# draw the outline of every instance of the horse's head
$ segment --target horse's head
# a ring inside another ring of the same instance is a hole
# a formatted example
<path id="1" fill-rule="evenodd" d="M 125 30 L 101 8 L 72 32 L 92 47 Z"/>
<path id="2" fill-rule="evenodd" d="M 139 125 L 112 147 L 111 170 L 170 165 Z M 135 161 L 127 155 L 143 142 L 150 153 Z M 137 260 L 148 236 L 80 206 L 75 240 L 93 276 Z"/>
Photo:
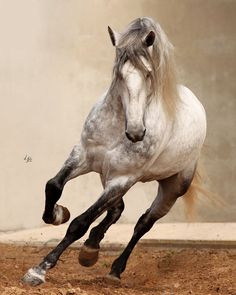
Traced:
<path id="1" fill-rule="evenodd" d="M 111 89 L 114 93 L 113 97 L 121 99 L 126 120 L 126 129 L 125 131 L 127 138 L 133 142 L 142 141 L 146 132 L 145 121 L 146 109 L 153 97 L 164 97 L 167 109 L 172 107 L 174 90 L 176 86 L 172 69 L 170 65 L 172 45 L 168 40 L 160 25 L 155 23 L 151 18 L 144 17 L 135 20 L 131 22 L 123 33 L 117 33 L 108 27 L 109 34 L 113 45 L 116 49 L 116 55 L 115 64 L 113 70 L 113 79 Z"/>
<path id="2" fill-rule="evenodd" d="M 145 135 L 146 130 L 144 117 L 147 104 L 152 93 L 151 89 L 155 79 L 153 71 L 152 52 L 152 48 L 155 42 L 156 34 L 153 27 L 152 29 L 148 21 L 148 27 L 146 23 L 144 19 L 138 19 L 130 24 L 126 31 L 122 34 L 114 32 L 109 26 L 108 29 L 112 43 L 116 48 L 116 58 L 113 75 L 113 88 L 116 88 L 116 92 L 123 105 L 126 121 L 126 129 L 125 131 L 127 138 L 133 142 L 142 141 Z"/>
<path id="3" fill-rule="evenodd" d="M 123 86 L 122 92 L 120 96 L 125 114 L 126 120 L 126 129 L 125 133 L 128 139 L 133 142 L 142 141 L 145 135 L 146 131 L 144 116 L 148 98 L 149 94 L 149 90 L 148 86 L 150 86 L 147 80 L 149 79 L 148 72 L 145 78 L 140 71 L 136 68 L 133 65 L 128 59 L 121 70 L 121 74 L 123 81 Z"/>

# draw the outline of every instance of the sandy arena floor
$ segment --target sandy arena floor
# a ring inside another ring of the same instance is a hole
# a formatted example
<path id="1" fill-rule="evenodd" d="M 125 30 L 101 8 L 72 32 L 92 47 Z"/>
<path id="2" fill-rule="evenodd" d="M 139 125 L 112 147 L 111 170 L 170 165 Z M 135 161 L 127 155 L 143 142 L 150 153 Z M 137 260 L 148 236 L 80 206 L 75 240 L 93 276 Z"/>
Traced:
<path id="1" fill-rule="evenodd" d="M 90 268 L 85 268 L 79 265 L 78 260 L 78 250 L 69 248 L 62 256 L 57 266 L 47 273 L 47 282 L 43 285 L 34 288 L 26 286 L 20 282 L 21 278 L 27 269 L 39 263 L 46 253 L 51 249 L 43 247 L 16 246 L 10 245 L 0 244 L 0 267 L 1 271 L 0 276 L 0 295 L 54 295 L 111 295 L 115 294 L 130 295 L 148 294 L 163 295 L 185 295 L 189 294 L 198 295 L 236 295 L 236 250 L 197 250 L 193 249 L 177 250 L 165 250 L 149 249 L 138 246 L 135 250 L 130 258 L 125 272 L 122 277 L 121 285 L 115 286 L 105 280 L 104 277 L 110 270 L 110 265 L 117 255 L 117 253 L 106 254 L 101 252 L 100 258 L 96 265 Z"/>

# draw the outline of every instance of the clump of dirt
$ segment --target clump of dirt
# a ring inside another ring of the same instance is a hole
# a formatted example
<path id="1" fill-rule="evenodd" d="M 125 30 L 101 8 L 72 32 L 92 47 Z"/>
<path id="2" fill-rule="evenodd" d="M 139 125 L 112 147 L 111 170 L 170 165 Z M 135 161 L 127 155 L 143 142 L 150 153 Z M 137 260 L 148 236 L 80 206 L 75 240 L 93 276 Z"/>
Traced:
<path id="1" fill-rule="evenodd" d="M 22 276 L 31 267 L 37 265 L 50 250 L 51 248 L 22 246 L 0 244 L 0 267 L 1 271 L 0 276 L 0 295 L 7 295 L 117 295 L 142 295 L 146 294 L 159 295 L 236 295 L 236 250 L 198 250 L 194 249 L 174 250 L 167 250 L 149 249 L 138 246 L 133 252 L 129 260 L 126 270 L 122 276 L 122 280 L 120 285 L 113 285 L 107 282 L 104 278 L 109 271 L 112 263 L 115 258 L 114 253 L 101 253 L 100 258 L 96 265 L 90 268 L 85 268 L 79 265 L 78 260 L 79 251 L 73 248 L 69 248 L 62 256 L 56 267 L 49 271 L 46 278 L 47 282 L 40 286 L 34 288 L 24 285 L 21 281 Z"/>

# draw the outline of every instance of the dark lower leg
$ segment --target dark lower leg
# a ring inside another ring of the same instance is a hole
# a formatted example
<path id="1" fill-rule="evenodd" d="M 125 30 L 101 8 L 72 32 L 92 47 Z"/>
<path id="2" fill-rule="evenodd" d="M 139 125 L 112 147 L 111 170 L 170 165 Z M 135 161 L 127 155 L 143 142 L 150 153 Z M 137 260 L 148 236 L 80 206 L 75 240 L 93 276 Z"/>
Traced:
<path id="1" fill-rule="evenodd" d="M 98 218 L 103 212 L 109 208 L 115 203 L 119 202 L 124 193 L 124 189 L 122 190 L 117 188 L 113 188 L 106 192 L 88 209 L 82 214 L 73 220 L 69 226 L 65 237 L 54 250 L 47 255 L 44 260 L 43 265 L 49 264 L 53 267 L 63 251 L 71 244 L 75 241 L 82 237 L 87 231 L 92 222 Z"/>
<path id="2" fill-rule="evenodd" d="M 148 211 L 143 215 L 142 215 L 134 229 L 134 233 L 130 241 L 127 246 L 122 253 L 113 263 L 111 269 L 110 275 L 120 279 L 120 274 L 124 271 L 126 267 L 127 261 L 133 249 L 141 237 L 151 229 L 156 220 L 157 219 L 149 217 L 149 211 Z"/>
<path id="3" fill-rule="evenodd" d="M 38 266 L 29 270 L 25 276 L 23 280 L 27 283 L 33 285 L 37 285 L 45 281 L 45 274 L 47 270 L 55 266 L 60 256 L 67 247 L 75 241 L 82 237 L 86 232 L 93 221 L 97 219 L 102 213 L 110 208 L 119 202 L 122 197 L 129 188 L 130 186 L 121 187 L 115 186 L 110 185 L 110 187 L 106 189 L 100 198 L 87 210 L 81 215 L 73 220 L 70 225 L 64 238 L 58 245 L 55 249 L 50 252 Z"/>
<path id="4" fill-rule="evenodd" d="M 98 261 L 100 245 L 100 241 L 103 239 L 106 232 L 110 226 L 118 220 L 122 213 L 124 209 L 124 203 L 122 199 L 121 199 L 117 205 L 109 209 L 108 209 L 106 217 L 95 227 L 90 231 L 90 233 L 89 237 L 85 242 L 79 253 L 79 263 L 84 266 L 88 267 L 92 266 Z"/>
<path id="5" fill-rule="evenodd" d="M 53 213 L 54 207 L 56 203 L 60 198 L 62 193 L 63 188 L 63 184 L 57 181 L 56 177 L 47 182 L 45 189 L 46 200 L 45 201 L 45 209 L 43 215 L 43 219 L 45 223 L 49 223 L 50 224 L 54 222 L 55 216 L 53 216 Z"/>
<path id="6" fill-rule="evenodd" d="M 55 205 L 60 198 L 64 187 L 65 181 L 69 175 L 69 171 L 64 170 L 59 173 L 53 178 L 47 182 L 45 189 L 46 200 L 45 201 L 45 209 L 43 215 L 43 219 L 45 223 L 54 224 L 59 224 L 65 222 L 69 220 L 70 214 L 67 208 L 63 207 L 59 205 Z M 57 221 L 57 216 L 61 216 L 61 222 Z M 66 218 L 68 220 L 62 220 Z"/>
<path id="7" fill-rule="evenodd" d="M 85 213 L 80 216 L 74 219 L 71 223 L 63 240 L 59 243 L 57 247 L 50 252 L 44 259 L 42 263 L 38 266 L 45 271 L 55 266 L 59 258 L 65 249 L 69 246 L 74 242 L 83 236 L 87 231 L 92 221 L 91 219 L 86 218 L 86 214 Z"/>
<path id="8" fill-rule="evenodd" d="M 117 205 L 117 206 L 108 209 L 107 214 L 103 220 L 95 227 L 91 229 L 89 237 L 85 242 L 84 244 L 89 247 L 95 249 L 99 249 L 100 247 L 99 245 L 101 240 L 103 239 L 106 232 L 111 225 L 115 223 L 120 217 L 124 209 L 124 203 L 122 199 L 121 199 Z"/>
<path id="9" fill-rule="evenodd" d="M 141 237 L 150 230 L 154 223 L 159 219 L 167 214 L 174 204 L 178 197 L 182 196 L 187 190 L 191 183 L 192 177 L 187 179 L 180 173 L 160 181 L 159 185 L 158 194 L 151 206 L 144 215 L 142 215 L 134 229 L 134 233 L 130 241 L 127 246 L 119 257 L 113 262 L 110 274 L 111 276 L 119 279 L 121 274 L 125 269 L 128 259 L 133 249 Z"/>
<path id="10" fill-rule="evenodd" d="M 82 215 L 72 221 L 64 238 L 58 245 L 58 246 L 49 253 L 38 266 L 32 268 L 28 270 L 28 272 L 24 275 L 23 280 L 23 282 L 28 284 L 32 286 L 36 286 L 40 284 L 45 282 L 45 276 L 47 271 L 55 266 L 59 258 L 66 248 L 70 245 L 76 240 L 84 235 L 88 228 L 91 223 L 91 221 L 85 222 L 85 216 L 83 213 Z"/>
<path id="11" fill-rule="evenodd" d="M 73 178 L 85 173 L 89 172 L 89 169 L 84 152 L 82 147 L 78 143 L 73 149 L 70 155 L 59 172 L 58 172 L 56 176 L 48 181 L 45 188 L 45 193 L 46 197 L 45 204 L 45 209 L 43 215 L 43 219 L 46 223 L 53 224 L 59 224 L 67 221 L 70 216 L 69 212 L 66 208 L 59 205 L 56 206 L 56 202 L 60 199 L 64 186 L 66 182 Z"/>
<path id="12" fill-rule="evenodd" d="M 92 215 L 88 215 L 86 210 L 86 212 L 72 221 L 63 240 L 58 244 L 56 248 L 51 251 L 43 260 L 39 265 L 28 270 L 28 272 L 24 276 L 22 281 L 32 286 L 35 286 L 45 282 L 45 276 L 47 271 L 55 266 L 59 258 L 66 248 L 72 244 L 75 241 L 84 235 L 93 221 Z"/>

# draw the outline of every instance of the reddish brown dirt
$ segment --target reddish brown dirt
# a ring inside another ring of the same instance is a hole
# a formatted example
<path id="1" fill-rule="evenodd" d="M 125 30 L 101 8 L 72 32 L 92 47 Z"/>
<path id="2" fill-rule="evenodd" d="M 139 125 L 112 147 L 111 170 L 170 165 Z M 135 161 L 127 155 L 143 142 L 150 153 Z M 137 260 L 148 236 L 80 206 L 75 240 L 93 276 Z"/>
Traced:
<path id="1" fill-rule="evenodd" d="M 110 254 L 101 253 L 100 258 L 96 265 L 90 268 L 85 268 L 79 265 L 78 260 L 78 250 L 74 249 L 68 249 L 62 256 L 56 267 L 48 272 L 45 284 L 38 287 L 28 287 L 21 283 L 21 278 L 28 268 L 37 265 L 50 249 L 43 247 L 16 246 L 0 244 L 0 295 L 62 295 L 130 295 L 149 294 L 162 295 L 211 295 L 236 295 L 236 250 L 204 250 L 188 249 L 175 251 L 171 250 L 143 249 L 139 246 L 135 250 L 130 258 L 126 271 L 122 276 L 122 280 L 121 285 L 115 286 L 107 282 L 104 277 L 109 271 L 111 263 L 115 258 L 114 253 Z"/>

